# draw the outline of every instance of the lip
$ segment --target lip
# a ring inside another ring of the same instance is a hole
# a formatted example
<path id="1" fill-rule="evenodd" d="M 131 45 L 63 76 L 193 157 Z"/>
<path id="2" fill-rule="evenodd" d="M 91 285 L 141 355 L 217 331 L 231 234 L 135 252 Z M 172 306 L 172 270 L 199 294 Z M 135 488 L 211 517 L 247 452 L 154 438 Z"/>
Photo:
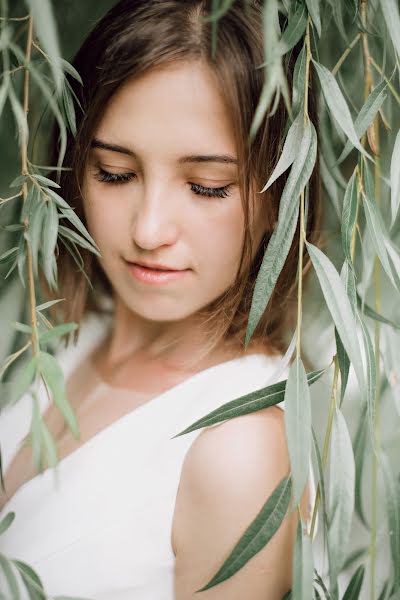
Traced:
<path id="1" fill-rule="evenodd" d="M 157 285 L 166 284 L 180 279 L 186 275 L 191 269 L 181 270 L 169 270 L 171 269 L 158 270 L 152 269 L 141 265 L 137 263 L 132 263 L 125 261 L 129 272 L 137 281 L 152 285 Z"/>

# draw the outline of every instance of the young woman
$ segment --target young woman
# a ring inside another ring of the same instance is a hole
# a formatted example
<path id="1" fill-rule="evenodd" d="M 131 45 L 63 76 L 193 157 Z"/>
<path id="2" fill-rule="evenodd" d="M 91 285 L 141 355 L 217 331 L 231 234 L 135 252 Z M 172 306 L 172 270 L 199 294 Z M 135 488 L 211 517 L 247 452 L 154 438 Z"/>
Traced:
<path id="1" fill-rule="evenodd" d="M 192 423 L 224 403 L 276 381 L 288 325 L 293 325 L 298 243 L 297 235 L 270 303 L 245 352 L 244 341 L 254 282 L 277 217 L 284 176 L 265 193 L 259 194 L 280 154 L 287 116 L 283 103 L 261 126 L 251 146 L 246 142 L 263 83 L 262 2 L 237 1 L 219 23 L 216 59 L 211 58 L 211 25 L 201 19 L 211 11 L 205 0 L 122 0 L 109 11 L 87 38 L 73 62 L 84 82 L 82 87 L 70 78 L 83 110 L 77 109 L 77 137 L 70 137 L 64 164 L 73 170 L 63 172 L 60 192 L 75 210 L 100 249 L 100 258 L 83 249 L 84 269 L 93 284 L 91 288 L 66 247 L 59 244 L 58 269 L 63 321 L 80 323 L 79 338 L 57 355 L 67 377 L 67 394 L 79 421 L 80 439 L 75 439 L 55 405 L 48 406 L 42 393 L 44 419 L 57 442 L 59 461 L 57 486 L 51 468 L 38 475 L 33 469 L 31 447 L 18 445 L 29 428 L 29 398 L 22 399 L 1 421 L 7 490 L 2 513 L 15 510 L 16 521 L 0 539 L 0 551 L 28 562 L 37 572 L 49 594 L 85 596 L 94 600 L 188 600 L 213 577 L 290 467 L 285 436 L 283 407 L 272 407 L 173 438 Z M 291 587 L 293 543 L 299 513 L 290 511 L 269 543 L 231 577 L 201 593 L 205 600 L 280 600 Z M 307 234 L 315 243 L 319 219 L 318 176 L 314 172 L 310 188 Z M 304 522 L 309 519 L 310 487 L 305 488 L 301 505 Z M 286 65 L 289 82 L 296 56 L 295 51 Z M 314 98 L 310 89 L 310 112 L 315 119 Z"/>

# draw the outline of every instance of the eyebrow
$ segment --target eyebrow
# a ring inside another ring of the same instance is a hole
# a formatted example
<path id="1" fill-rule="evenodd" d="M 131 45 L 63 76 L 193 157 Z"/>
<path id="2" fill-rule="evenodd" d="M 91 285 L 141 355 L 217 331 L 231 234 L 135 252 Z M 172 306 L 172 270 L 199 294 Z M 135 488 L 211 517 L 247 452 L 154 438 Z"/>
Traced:
<path id="1" fill-rule="evenodd" d="M 229 155 L 189 155 L 178 158 L 178 164 L 195 163 L 205 163 L 211 162 L 233 164 L 238 164 L 237 159 Z M 132 157 L 137 158 L 137 156 L 131 149 L 118 145 L 109 143 L 95 138 L 91 143 L 91 148 L 98 148 L 122 154 L 125 154 Z"/>

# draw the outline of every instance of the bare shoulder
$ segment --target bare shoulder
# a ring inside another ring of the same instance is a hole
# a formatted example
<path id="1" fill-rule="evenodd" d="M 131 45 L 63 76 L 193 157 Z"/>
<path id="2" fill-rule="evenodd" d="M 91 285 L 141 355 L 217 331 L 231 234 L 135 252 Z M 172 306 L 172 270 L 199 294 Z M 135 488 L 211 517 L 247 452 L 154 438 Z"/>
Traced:
<path id="1" fill-rule="evenodd" d="M 277 485 L 289 473 L 290 467 L 285 435 L 284 412 L 276 407 L 270 407 L 204 429 L 196 438 L 185 457 L 176 507 L 177 518 L 174 533 L 176 548 L 175 579 L 176 600 L 186 600 L 197 598 L 195 591 L 206 585 L 226 560 L 247 528 L 257 515 Z M 202 593 L 203 600 L 241 599 L 249 596 L 254 600 L 280 600 L 291 586 L 292 564 L 292 552 L 297 522 L 297 511 L 291 514 L 287 513 L 280 527 L 267 545 L 230 578 Z"/>

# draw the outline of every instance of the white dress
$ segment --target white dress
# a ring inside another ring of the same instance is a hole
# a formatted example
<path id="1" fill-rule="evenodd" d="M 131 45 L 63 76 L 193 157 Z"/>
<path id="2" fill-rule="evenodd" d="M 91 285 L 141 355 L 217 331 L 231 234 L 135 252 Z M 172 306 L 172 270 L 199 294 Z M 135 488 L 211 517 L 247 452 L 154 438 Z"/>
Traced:
<path id="1" fill-rule="evenodd" d="M 28 563 L 39 574 L 47 594 L 77 596 L 95 600 L 174 600 L 174 555 L 171 543 L 172 521 L 182 466 L 187 451 L 202 429 L 171 439 L 196 420 L 228 401 L 287 377 L 287 367 L 279 377 L 279 358 L 256 354 L 230 360 L 203 370 L 139 406 L 104 429 L 60 461 L 56 472 L 49 468 L 21 486 L 0 512 L 0 521 L 10 510 L 17 514 L 9 529 L 0 536 L 0 552 Z M 31 412 L 31 398 L 27 394 L 16 404 L 0 415 L 0 436 L 4 473 L 19 448 L 21 440 L 29 431 Z M 83 321 L 77 345 L 61 349 L 56 355 L 66 378 L 85 358 L 107 332 L 110 320 L 91 314 Z M 98 377 L 98 385 L 92 394 L 112 392 L 113 401 L 130 391 L 110 387 Z M 42 386 L 39 390 L 41 412 L 47 408 L 48 400 Z M 7 598 L 8 586 L 0 576 L 0 590 Z M 315 498 L 315 483 L 311 465 L 311 500 Z M 89 376 L 96 377 L 92 364 L 85 361 Z"/>

